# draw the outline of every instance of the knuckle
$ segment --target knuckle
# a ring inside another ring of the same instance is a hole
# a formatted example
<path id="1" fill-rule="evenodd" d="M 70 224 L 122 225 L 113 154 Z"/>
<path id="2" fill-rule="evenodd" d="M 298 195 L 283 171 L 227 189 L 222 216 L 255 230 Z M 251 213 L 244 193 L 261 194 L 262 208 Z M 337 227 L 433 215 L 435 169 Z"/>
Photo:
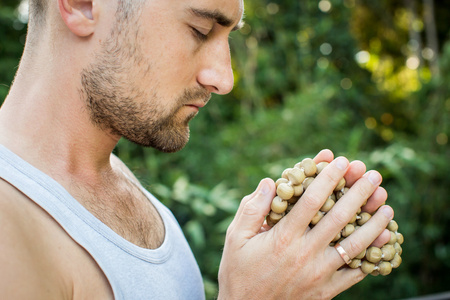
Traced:
<path id="1" fill-rule="evenodd" d="M 323 175 L 325 175 L 327 182 L 328 180 L 330 184 L 333 184 L 338 182 L 342 176 L 338 176 L 335 172 L 327 172 Z"/>
<path id="2" fill-rule="evenodd" d="M 319 210 L 321 206 L 321 201 L 317 200 L 320 198 L 315 195 L 316 194 L 310 193 L 305 193 L 302 197 L 301 199 L 306 209 L 311 210 Z"/>
<path id="3" fill-rule="evenodd" d="M 346 212 L 341 209 L 339 210 L 335 209 L 337 210 L 331 212 L 330 214 L 330 218 L 333 223 L 336 227 L 341 228 L 347 224 L 348 222 L 348 217 Z"/>
<path id="4" fill-rule="evenodd" d="M 369 195 L 369 186 L 360 182 L 358 182 L 360 183 L 355 185 L 350 189 L 352 189 L 354 193 L 356 193 L 357 196 L 364 199 L 367 199 Z"/>
<path id="5" fill-rule="evenodd" d="M 257 205 L 252 201 L 248 201 L 244 203 L 243 202 L 243 207 L 242 214 L 245 216 L 253 216 L 258 215 L 259 211 L 259 209 Z"/>
<path id="6" fill-rule="evenodd" d="M 365 248 L 360 241 L 352 239 L 351 238 L 348 242 L 348 245 L 346 245 L 346 250 L 352 258 L 356 256 L 364 250 Z"/>
<path id="7" fill-rule="evenodd" d="M 291 236 L 285 231 L 281 230 L 276 233 L 276 237 L 274 243 L 274 252 L 275 254 L 283 257 L 286 255 L 286 251 L 289 247 L 291 244 Z"/>
<path id="8" fill-rule="evenodd" d="M 225 237 L 227 240 L 230 239 L 234 230 L 234 222 L 233 224 L 234 220 L 229 226 L 226 231 L 226 235 Z"/>

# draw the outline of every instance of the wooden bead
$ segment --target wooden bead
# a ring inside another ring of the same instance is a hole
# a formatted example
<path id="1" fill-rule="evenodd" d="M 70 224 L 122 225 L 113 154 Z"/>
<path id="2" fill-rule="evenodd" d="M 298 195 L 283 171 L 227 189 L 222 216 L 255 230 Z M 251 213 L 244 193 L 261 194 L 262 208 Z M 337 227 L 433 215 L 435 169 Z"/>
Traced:
<path id="1" fill-rule="evenodd" d="M 303 181 L 302 185 L 303 183 L 303 187 L 305 191 L 306 190 L 310 184 L 314 181 L 314 177 L 308 177 Z"/>
<path id="2" fill-rule="evenodd" d="M 279 221 L 275 221 L 270 218 L 270 216 L 267 216 L 266 219 L 266 224 L 267 222 L 268 226 L 272 227 Z"/>
<path id="3" fill-rule="evenodd" d="M 303 192 L 304 188 L 303 190 L 303 185 L 301 184 L 297 185 L 296 185 L 292 188 L 294 188 L 294 196 L 301 196 Z"/>
<path id="4" fill-rule="evenodd" d="M 359 259 L 361 259 L 359 260 L 363 259 L 366 253 L 366 249 L 365 249 L 354 258 Z"/>
<path id="5" fill-rule="evenodd" d="M 363 212 L 359 214 L 359 219 L 357 220 L 357 224 L 361 226 L 365 224 L 371 217 L 371 215 L 370 214 L 366 212 Z"/>
<path id="6" fill-rule="evenodd" d="M 335 192 L 337 200 L 338 199 L 342 198 L 346 193 L 347 193 L 349 189 L 348 187 L 345 187 L 340 190 L 336 192 Z"/>
<path id="7" fill-rule="evenodd" d="M 341 178 L 341 179 L 337 185 L 334 190 L 335 192 L 339 191 L 343 189 L 346 183 L 346 182 L 344 178 Z"/>
<path id="8" fill-rule="evenodd" d="M 284 178 L 279 178 L 275 183 L 277 188 L 279 185 L 279 184 L 284 183 L 288 183 L 289 181 L 288 179 Z"/>
<path id="9" fill-rule="evenodd" d="M 395 232 L 395 233 L 397 237 L 397 241 L 400 245 L 403 244 L 404 240 L 404 238 L 402 234 L 398 232 Z"/>
<path id="10" fill-rule="evenodd" d="M 375 247 L 371 247 L 367 249 L 366 256 L 367 261 L 368 261 L 375 264 L 379 262 L 381 259 L 381 257 L 382 253 L 380 248 Z"/>
<path id="11" fill-rule="evenodd" d="M 289 181 L 288 175 L 287 175 L 291 168 L 286 168 L 288 169 L 285 169 L 282 173 L 281 177 Z"/>
<path id="12" fill-rule="evenodd" d="M 324 204 L 323 205 L 320 209 L 322 212 L 328 212 L 333 207 L 335 203 L 331 198 L 332 197 L 328 197 Z"/>
<path id="13" fill-rule="evenodd" d="M 382 254 L 382 259 L 385 261 L 389 261 L 393 259 L 396 253 L 396 251 L 393 245 L 387 244 L 381 248 Z"/>
<path id="14" fill-rule="evenodd" d="M 399 231 L 398 230 L 398 224 L 395 222 L 397 221 L 391 220 L 388 225 L 387 228 L 389 230 L 393 232 Z"/>
<path id="15" fill-rule="evenodd" d="M 298 202 L 299 199 L 300 198 L 299 197 L 295 196 L 295 195 L 286 201 L 290 204 L 296 204 L 294 203 Z"/>
<path id="16" fill-rule="evenodd" d="M 392 267 L 391 263 L 386 261 L 383 261 L 379 263 L 377 267 L 378 268 L 378 272 L 383 276 L 385 276 L 391 273 L 392 269 Z"/>
<path id="17" fill-rule="evenodd" d="M 300 164 L 301 166 L 304 170 L 306 176 L 312 176 L 316 174 L 317 168 L 317 167 L 314 161 L 310 158 L 304 158 Z"/>
<path id="18" fill-rule="evenodd" d="M 334 238 L 332 241 L 332 242 L 336 242 L 341 239 L 341 233 L 339 232 Z"/>
<path id="19" fill-rule="evenodd" d="M 396 243 L 397 241 L 397 234 L 396 236 L 395 232 L 390 231 L 390 241 L 389 239 L 388 244 L 392 244 L 392 245 Z"/>
<path id="20" fill-rule="evenodd" d="M 289 180 L 293 185 L 297 185 L 301 184 L 306 177 L 304 171 L 301 169 L 296 168 L 292 168 L 287 172 L 287 176 Z"/>
<path id="21" fill-rule="evenodd" d="M 400 256 L 402 253 L 402 248 L 399 243 L 395 243 L 394 246 L 394 247 L 396 251 L 396 254 L 397 252 Z"/>
<path id="22" fill-rule="evenodd" d="M 347 237 L 352 234 L 355 230 L 354 226 L 351 224 L 347 224 L 342 231 L 341 234 L 343 237 Z"/>
<path id="23" fill-rule="evenodd" d="M 358 259 L 354 258 L 356 259 L 352 259 L 351 263 L 347 265 L 351 268 L 355 269 L 361 266 L 361 261 L 362 260 Z"/>
<path id="24" fill-rule="evenodd" d="M 269 214 L 270 219 L 273 221 L 277 222 L 283 218 L 285 214 L 286 213 L 283 213 L 279 214 L 272 211 Z"/>
<path id="25" fill-rule="evenodd" d="M 277 195 L 284 200 L 287 200 L 291 198 L 294 194 L 294 188 L 290 185 L 287 183 L 282 183 L 278 186 L 277 191 Z"/>
<path id="26" fill-rule="evenodd" d="M 321 162 L 317 164 L 317 167 L 316 174 L 318 174 L 330 163 L 326 162 Z"/>
<path id="27" fill-rule="evenodd" d="M 276 213 L 279 214 L 281 214 L 285 212 L 287 208 L 288 204 L 289 203 L 278 196 L 276 196 L 272 201 L 271 206 L 271 210 Z"/>
<path id="28" fill-rule="evenodd" d="M 401 257 L 397 252 L 394 256 L 394 257 L 390 262 L 392 266 L 392 268 L 396 268 L 399 267 L 402 262 L 402 258 Z"/>
<path id="29" fill-rule="evenodd" d="M 310 223 L 313 225 L 315 225 L 321 220 L 324 215 L 321 211 L 318 211 L 311 221 Z"/>
<path id="30" fill-rule="evenodd" d="M 373 272 L 375 268 L 375 264 L 372 263 L 368 261 L 364 260 L 361 265 L 361 269 L 365 274 L 369 274 Z"/>

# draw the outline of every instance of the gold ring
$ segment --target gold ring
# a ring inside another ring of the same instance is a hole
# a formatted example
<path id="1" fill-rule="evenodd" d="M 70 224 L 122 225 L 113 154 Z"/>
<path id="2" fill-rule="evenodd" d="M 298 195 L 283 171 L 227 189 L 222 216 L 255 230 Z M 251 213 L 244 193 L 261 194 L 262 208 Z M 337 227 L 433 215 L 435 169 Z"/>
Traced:
<path id="1" fill-rule="evenodd" d="M 352 260 L 342 246 L 338 243 L 334 246 L 334 247 L 337 251 L 346 264 L 350 264 L 352 261 Z"/>

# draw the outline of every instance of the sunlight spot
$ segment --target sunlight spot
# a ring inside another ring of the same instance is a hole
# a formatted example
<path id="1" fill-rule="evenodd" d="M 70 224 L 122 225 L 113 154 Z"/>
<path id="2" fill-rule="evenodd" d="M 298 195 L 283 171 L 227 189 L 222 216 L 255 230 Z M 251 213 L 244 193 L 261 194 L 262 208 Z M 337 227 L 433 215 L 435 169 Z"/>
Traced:
<path id="1" fill-rule="evenodd" d="M 329 62 L 327 58 L 323 57 L 322 57 L 317 60 L 317 66 L 322 69 L 326 69 L 329 65 Z"/>
<path id="2" fill-rule="evenodd" d="M 279 9 L 279 5 L 275 3 L 269 3 L 266 7 L 267 11 L 270 15 L 274 15 L 274 14 L 278 13 Z"/>
<path id="3" fill-rule="evenodd" d="M 340 83 L 341 87 L 346 90 L 350 89 L 352 87 L 352 83 L 351 79 L 347 78 L 343 78 Z"/>
<path id="4" fill-rule="evenodd" d="M 407 59 L 406 64 L 407 67 L 412 70 L 416 70 L 420 65 L 420 61 L 418 57 L 414 56 L 412 56 Z"/>
<path id="5" fill-rule="evenodd" d="M 331 54 L 332 50 L 332 46 L 328 43 L 323 43 L 320 47 L 320 51 L 323 55 L 327 55 Z"/>
<path id="6" fill-rule="evenodd" d="M 323 12 L 325 13 L 330 11 L 330 10 L 332 6 L 330 1 L 326 0 L 321 0 L 318 5 L 319 9 Z"/>
<path id="7" fill-rule="evenodd" d="M 422 50 L 422 57 L 427 60 L 432 60 L 435 56 L 435 55 L 434 51 L 430 48 L 427 47 Z"/>
<path id="8" fill-rule="evenodd" d="M 382 113 L 381 119 L 382 123 L 386 125 L 389 125 L 393 123 L 394 118 L 392 114 L 388 113 L 384 113 L 383 115 Z"/>
<path id="9" fill-rule="evenodd" d="M 375 118 L 371 117 L 370 117 L 365 120 L 365 124 L 368 129 L 373 129 L 377 126 L 377 122 Z"/>
<path id="10" fill-rule="evenodd" d="M 368 51 L 362 50 L 364 51 L 359 51 L 355 56 L 356 61 L 360 64 L 365 64 L 369 62 L 370 58 L 370 53 Z"/>
<path id="11" fill-rule="evenodd" d="M 29 7 L 29 5 L 28 0 L 22 0 L 19 5 L 18 8 L 18 18 L 21 22 L 25 24 L 28 23 Z"/>

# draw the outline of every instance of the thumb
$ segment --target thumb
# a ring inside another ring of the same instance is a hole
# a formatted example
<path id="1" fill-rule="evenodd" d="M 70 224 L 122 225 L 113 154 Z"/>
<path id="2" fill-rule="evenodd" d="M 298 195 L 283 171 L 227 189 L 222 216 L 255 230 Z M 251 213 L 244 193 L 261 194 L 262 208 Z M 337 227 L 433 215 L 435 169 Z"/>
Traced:
<path id="1" fill-rule="evenodd" d="M 243 199 L 233 222 L 230 226 L 230 234 L 236 235 L 239 240 L 247 240 L 253 237 L 260 232 L 261 227 L 263 224 L 265 217 L 270 212 L 270 206 L 276 192 L 275 184 L 272 179 L 264 178 L 259 184 L 255 192 Z"/>

